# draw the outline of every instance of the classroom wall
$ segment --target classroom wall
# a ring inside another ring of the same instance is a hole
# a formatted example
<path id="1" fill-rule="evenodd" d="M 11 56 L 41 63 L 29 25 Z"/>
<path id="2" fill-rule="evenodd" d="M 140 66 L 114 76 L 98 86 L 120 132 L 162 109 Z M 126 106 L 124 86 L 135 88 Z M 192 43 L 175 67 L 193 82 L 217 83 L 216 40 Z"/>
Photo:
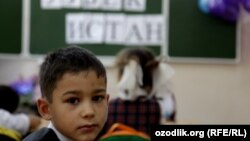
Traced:
<path id="1" fill-rule="evenodd" d="M 27 79 L 34 75 L 37 75 L 39 67 L 39 62 L 34 59 L 18 59 L 16 58 L 12 59 L 8 58 L 4 59 L 2 57 L 0 60 L 0 84 L 9 84 L 16 80 L 17 80 L 21 77 L 25 79 Z"/>
<path id="2" fill-rule="evenodd" d="M 169 63 L 174 68 L 176 73 L 173 79 L 173 88 L 176 96 L 177 104 L 177 119 L 178 123 L 191 124 L 250 124 L 250 114 L 249 110 L 250 104 L 250 30 L 250 15 L 243 12 L 240 21 L 240 25 L 241 37 L 240 41 L 241 45 L 241 62 L 237 64 L 224 65 L 220 64 L 207 64 L 175 63 Z M 20 75 L 27 78 L 38 72 L 39 61 L 32 59 L 0 59 L 0 83 L 4 84 L 8 84 L 18 79 Z M 116 83 L 117 69 L 110 67 L 107 68 L 108 76 L 108 91 L 111 95 L 111 98 L 116 97 L 117 90 L 116 87 L 117 81 Z"/>
<path id="3" fill-rule="evenodd" d="M 172 65 L 176 71 L 176 74 L 173 80 L 175 92 L 176 93 L 178 110 L 177 117 L 180 122 L 194 123 L 219 124 L 250 124 L 250 114 L 249 110 L 250 102 L 250 74 L 249 76 L 250 68 L 250 14 L 247 15 L 243 10 L 240 20 L 240 29 L 241 59 L 241 63 L 234 65 L 219 65 L 197 64 L 172 64 Z"/>

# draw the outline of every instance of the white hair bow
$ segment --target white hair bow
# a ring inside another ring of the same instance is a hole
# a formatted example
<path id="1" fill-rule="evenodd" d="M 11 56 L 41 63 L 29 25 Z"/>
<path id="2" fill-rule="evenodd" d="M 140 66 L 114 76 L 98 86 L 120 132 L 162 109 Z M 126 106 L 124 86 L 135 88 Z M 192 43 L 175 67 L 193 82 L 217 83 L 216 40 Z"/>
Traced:
<path id="1" fill-rule="evenodd" d="M 119 97 L 125 100 L 135 100 L 138 96 L 145 95 L 145 91 L 139 87 L 143 85 L 143 72 L 141 66 L 134 60 L 130 60 L 126 66 L 124 68 L 122 76 L 118 84 L 119 93 Z"/>
<path id="2" fill-rule="evenodd" d="M 162 116 L 165 118 L 170 118 L 170 117 L 176 110 L 176 103 L 174 94 L 172 90 L 172 86 L 171 79 L 175 73 L 173 68 L 169 66 L 166 62 L 162 62 L 160 61 L 158 65 L 159 66 L 155 68 L 153 72 L 153 87 L 151 92 L 148 98 L 152 98 L 155 94 L 156 97 L 158 97 L 162 99 L 158 102 L 160 103 L 162 112 Z"/>

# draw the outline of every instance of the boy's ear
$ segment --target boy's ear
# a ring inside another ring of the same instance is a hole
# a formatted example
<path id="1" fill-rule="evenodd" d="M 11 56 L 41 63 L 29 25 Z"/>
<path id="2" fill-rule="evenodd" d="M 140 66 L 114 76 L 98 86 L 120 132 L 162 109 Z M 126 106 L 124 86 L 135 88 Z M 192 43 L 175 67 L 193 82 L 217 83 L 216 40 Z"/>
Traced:
<path id="1" fill-rule="evenodd" d="M 47 100 L 43 98 L 39 98 L 37 102 L 37 107 L 40 114 L 45 120 L 50 120 L 51 118 L 50 109 L 49 108 L 49 104 Z"/>

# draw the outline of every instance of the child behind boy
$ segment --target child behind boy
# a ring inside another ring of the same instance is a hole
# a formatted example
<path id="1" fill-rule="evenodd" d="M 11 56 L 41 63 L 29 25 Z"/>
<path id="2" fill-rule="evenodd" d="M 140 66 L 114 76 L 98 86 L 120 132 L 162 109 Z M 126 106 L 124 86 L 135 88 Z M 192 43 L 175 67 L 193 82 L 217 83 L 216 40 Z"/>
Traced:
<path id="1" fill-rule="evenodd" d="M 109 128 L 115 123 L 119 122 L 132 127 L 142 132 L 146 133 L 150 136 L 150 127 L 153 125 L 159 125 L 161 118 L 161 108 L 159 103 L 156 98 L 157 97 L 147 98 L 147 97 L 151 92 L 154 86 L 153 81 L 153 74 L 152 72 L 154 68 L 150 65 L 156 62 L 156 58 L 153 52 L 149 49 L 142 47 L 127 47 L 122 50 L 117 54 L 116 61 L 116 65 L 118 69 L 118 97 L 110 100 L 109 105 L 109 114 L 107 124 L 104 128 Z"/>
<path id="2" fill-rule="evenodd" d="M 48 128 L 44 128 L 38 131 L 33 133 L 24 139 L 24 141 L 73 141 L 91 141 L 95 140 L 102 129 L 107 119 L 108 109 L 108 102 L 109 96 L 106 92 L 107 80 L 105 68 L 101 62 L 96 58 L 94 54 L 87 50 L 76 46 L 70 46 L 68 47 L 59 49 L 56 51 L 48 54 L 41 66 L 39 75 L 42 97 L 37 102 L 38 109 L 43 118 L 50 121 Z"/>
<path id="3" fill-rule="evenodd" d="M 38 129 L 41 123 L 41 118 L 37 116 L 32 114 L 28 114 L 17 112 L 16 111 L 19 105 L 20 98 L 17 92 L 9 86 L 7 85 L 1 84 L 0 87 L 0 136 L 0 140 L 2 140 L 7 141 L 6 137 L 8 137 L 16 140 L 20 140 L 26 135 L 30 132 L 35 130 Z"/>

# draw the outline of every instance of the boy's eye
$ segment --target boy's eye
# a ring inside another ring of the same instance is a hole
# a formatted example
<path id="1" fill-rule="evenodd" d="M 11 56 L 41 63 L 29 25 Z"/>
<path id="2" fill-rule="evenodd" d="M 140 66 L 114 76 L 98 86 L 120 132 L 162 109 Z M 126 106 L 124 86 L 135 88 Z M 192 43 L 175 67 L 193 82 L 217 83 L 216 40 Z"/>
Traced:
<path id="1" fill-rule="evenodd" d="M 96 102 L 101 102 L 105 97 L 106 96 L 95 96 L 91 99 Z"/>
<path id="2" fill-rule="evenodd" d="M 75 105 L 79 103 L 79 99 L 77 98 L 70 98 L 66 101 L 69 103 Z"/>

